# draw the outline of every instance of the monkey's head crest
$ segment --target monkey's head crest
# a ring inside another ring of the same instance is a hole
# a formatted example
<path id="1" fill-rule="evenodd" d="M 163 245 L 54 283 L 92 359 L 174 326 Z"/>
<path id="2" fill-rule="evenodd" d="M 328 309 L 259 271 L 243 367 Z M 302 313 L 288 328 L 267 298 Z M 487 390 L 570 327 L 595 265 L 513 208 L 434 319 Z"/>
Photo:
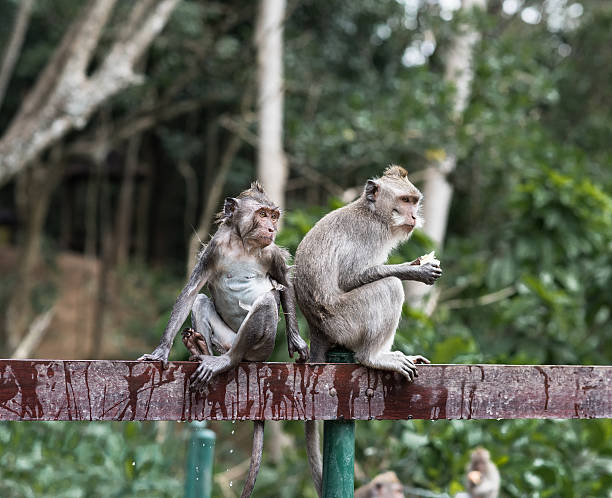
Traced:
<path id="1" fill-rule="evenodd" d="M 230 218 L 234 210 L 238 208 L 239 201 L 245 199 L 251 199 L 263 206 L 278 210 L 278 207 L 270 200 L 263 187 L 256 179 L 250 184 L 250 188 L 243 191 L 235 198 L 226 198 L 224 209 L 218 213 L 215 218 L 215 223 L 222 224 Z"/>
<path id="2" fill-rule="evenodd" d="M 393 164 L 388 166 L 385 170 L 382 176 L 399 177 L 397 178 L 407 179 L 408 177 L 408 172 L 402 167 L 398 165 L 393 165 Z"/>

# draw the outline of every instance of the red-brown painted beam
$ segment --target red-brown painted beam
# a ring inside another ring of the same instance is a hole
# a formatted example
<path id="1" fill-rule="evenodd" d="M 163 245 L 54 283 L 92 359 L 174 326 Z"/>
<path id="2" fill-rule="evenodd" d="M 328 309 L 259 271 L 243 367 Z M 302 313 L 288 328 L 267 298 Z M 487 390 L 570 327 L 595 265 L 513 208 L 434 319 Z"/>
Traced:
<path id="1" fill-rule="evenodd" d="M 356 364 L 241 363 L 238 368 L 216 378 L 203 393 L 190 393 L 187 380 L 198 364 L 186 362 L 174 362 L 164 371 L 158 363 L 114 361 L 5 360 L 0 360 L 0 420 L 212 420 L 279 419 L 294 420 L 317 419 L 411 419 L 574 418 L 612 418 L 612 366 L 425 365 L 419 367 L 420 376 L 412 385 L 397 375 L 382 371 L 369 370 Z"/>

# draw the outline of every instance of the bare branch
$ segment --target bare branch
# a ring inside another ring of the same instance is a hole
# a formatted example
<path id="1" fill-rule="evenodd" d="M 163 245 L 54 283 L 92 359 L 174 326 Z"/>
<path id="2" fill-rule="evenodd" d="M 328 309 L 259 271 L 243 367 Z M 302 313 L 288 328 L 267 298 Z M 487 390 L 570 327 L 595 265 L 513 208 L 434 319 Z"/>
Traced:
<path id="1" fill-rule="evenodd" d="M 134 73 L 134 67 L 137 61 L 164 26 L 179 0 L 157 0 L 156 5 L 142 23 L 139 29 L 127 40 L 120 39 L 116 41 L 99 69 L 88 79 L 85 70 L 116 0 L 92 0 L 78 20 L 71 25 L 57 49 L 5 134 L 0 140 L 0 185 L 9 180 L 46 148 L 60 139 L 70 130 L 84 127 L 92 114 L 103 102 L 128 86 L 141 81 Z M 149 0 L 140 0 L 133 9 L 140 9 Z"/>
<path id="2" fill-rule="evenodd" d="M 465 308 L 479 306 L 485 306 L 508 298 L 517 293 L 516 286 L 512 285 L 498 291 L 480 296 L 476 298 L 462 299 L 457 299 L 449 300 L 443 303 L 444 306 L 451 309 Z"/>
<path id="3" fill-rule="evenodd" d="M 23 359 L 28 358 L 41 342 L 48 328 L 55 313 L 55 307 L 53 307 L 48 310 L 38 315 L 31 324 L 25 336 L 15 350 L 11 358 L 16 359 Z"/>
<path id="4" fill-rule="evenodd" d="M 8 44 L 6 48 L 0 69 L 0 108 L 1 108 L 11 76 L 20 53 L 28 26 L 33 4 L 33 0 L 22 0 L 19 6 L 19 10 L 17 14 L 14 27 Z"/>

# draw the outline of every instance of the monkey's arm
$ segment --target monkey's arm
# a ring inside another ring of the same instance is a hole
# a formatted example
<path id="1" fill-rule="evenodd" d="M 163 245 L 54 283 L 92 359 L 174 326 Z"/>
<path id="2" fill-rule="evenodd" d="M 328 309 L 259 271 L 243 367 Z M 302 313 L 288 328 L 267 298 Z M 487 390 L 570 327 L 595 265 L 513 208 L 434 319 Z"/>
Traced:
<path id="1" fill-rule="evenodd" d="M 309 360 L 309 352 L 307 344 L 302 338 L 299 333 L 296 310 L 294 289 L 288 266 L 286 262 L 287 252 L 286 256 L 283 249 L 275 259 L 272 271 L 272 277 L 285 287 L 280 293 L 280 298 L 285 320 L 289 354 L 292 359 L 295 352 L 299 354 L 298 362 L 304 362 Z"/>
<path id="2" fill-rule="evenodd" d="M 409 263 L 403 263 L 392 265 L 379 265 L 370 267 L 359 274 L 355 282 L 350 282 L 348 286 L 345 290 L 349 291 L 366 284 L 391 276 L 399 278 L 402 280 L 410 280 L 419 281 L 429 285 L 433 284 L 442 274 L 440 266 L 429 263 L 422 265 L 416 265 Z"/>
<path id="3" fill-rule="evenodd" d="M 171 313 L 170 318 L 161 339 L 159 344 L 152 353 L 143 355 L 137 360 L 142 361 L 162 361 L 163 368 L 167 368 L 168 362 L 168 357 L 176 334 L 190 312 L 198 293 L 206 282 L 214 251 L 214 238 L 203 251 L 198 255 L 198 259 L 190 277 L 187 283 L 177 298 Z"/>
<path id="4" fill-rule="evenodd" d="M 296 351 L 299 355 L 298 362 L 306 362 L 309 358 L 309 353 L 308 346 L 299 334 L 296 311 L 295 300 L 295 294 L 292 282 L 289 278 L 285 288 L 280 293 L 281 303 L 285 317 L 286 329 L 288 344 L 288 349 L 291 359 Z"/>

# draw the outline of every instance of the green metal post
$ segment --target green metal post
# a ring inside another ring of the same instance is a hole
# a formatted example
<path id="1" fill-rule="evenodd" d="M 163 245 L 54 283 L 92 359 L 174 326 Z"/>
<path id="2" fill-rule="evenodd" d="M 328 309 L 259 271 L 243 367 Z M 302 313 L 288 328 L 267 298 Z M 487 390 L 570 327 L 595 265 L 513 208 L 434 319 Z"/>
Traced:
<path id="1" fill-rule="evenodd" d="M 210 498 L 212 495 L 212 482 L 215 441 L 216 437 L 212 430 L 206 428 L 206 422 L 200 422 L 196 421 L 191 423 L 192 433 L 190 437 L 187 461 L 185 489 L 185 498 Z"/>
<path id="2" fill-rule="evenodd" d="M 353 420 L 331 420 L 324 423 L 323 460 L 322 493 L 324 498 L 352 498 L 354 494 L 354 471 L 355 425 Z M 326 361 L 332 363 L 354 363 L 353 353 L 343 348 L 336 348 L 328 351 Z"/>

